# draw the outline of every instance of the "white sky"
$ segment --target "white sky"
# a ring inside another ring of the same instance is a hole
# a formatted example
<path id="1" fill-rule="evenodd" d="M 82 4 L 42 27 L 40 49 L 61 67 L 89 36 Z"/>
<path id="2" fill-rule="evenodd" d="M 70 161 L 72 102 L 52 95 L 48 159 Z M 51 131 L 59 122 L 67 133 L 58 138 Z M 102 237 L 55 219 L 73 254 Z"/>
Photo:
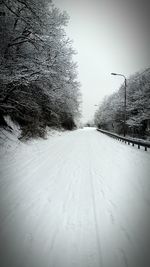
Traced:
<path id="1" fill-rule="evenodd" d="M 127 76 L 150 65 L 150 57 L 149 48 L 150 44 L 149 27 L 149 8 L 148 0 L 139 1 L 137 0 L 54 0 L 55 5 L 62 10 L 66 10 L 71 18 L 68 26 L 66 29 L 68 35 L 74 42 L 73 46 L 77 52 L 75 59 L 78 63 L 79 80 L 81 84 L 81 89 L 83 97 L 83 122 L 93 118 L 94 113 L 97 107 L 93 105 L 100 103 L 105 95 L 108 95 L 117 90 L 123 81 L 122 77 L 112 76 L 109 74 L 112 72 L 116 72 L 121 73 Z"/>

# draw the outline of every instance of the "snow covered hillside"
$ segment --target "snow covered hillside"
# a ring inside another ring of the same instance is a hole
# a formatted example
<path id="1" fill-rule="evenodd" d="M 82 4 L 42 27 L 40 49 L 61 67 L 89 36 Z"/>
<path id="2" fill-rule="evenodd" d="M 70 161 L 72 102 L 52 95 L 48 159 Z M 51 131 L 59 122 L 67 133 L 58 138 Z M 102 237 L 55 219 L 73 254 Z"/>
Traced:
<path id="1" fill-rule="evenodd" d="M 150 261 L 149 251 L 150 243 L 150 152 L 128 146 L 98 132 L 94 129 L 85 128 L 71 132 L 67 132 L 60 135 L 52 136 L 45 140 L 39 140 L 22 143 L 13 146 L 11 142 L 12 149 L 5 153 L 1 152 L 0 159 L 0 267 L 7 267 L 150 267 Z"/>

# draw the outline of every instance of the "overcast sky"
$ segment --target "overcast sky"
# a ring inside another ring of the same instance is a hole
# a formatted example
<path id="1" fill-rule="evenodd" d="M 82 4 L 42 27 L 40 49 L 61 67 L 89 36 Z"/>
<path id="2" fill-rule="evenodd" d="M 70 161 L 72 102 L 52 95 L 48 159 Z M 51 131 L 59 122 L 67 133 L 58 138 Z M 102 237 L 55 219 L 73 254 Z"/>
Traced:
<path id="1" fill-rule="evenodd" d="M 62 10 L 66 10 L 71 18 L 67 29 L 66 30 L 68 35 L 74 41 L 73 45 L 77 52 L 75 59 L 78 63 L 79 80 L 81 83 L 81 89 L 83 97 L 83 122 L 92 118 L 96 109 L 95 105 L 101 102 L 104 96 L 112 93 L 117 90 L 123 81 L 122 77 L 112 76 L 109 74 L 112 72 L 117 72 L 128 76 L 150 65 L 150 37 L 149 33 L 150 23 L 149 15 L 150 5 L 148 0 L 139 1 L 137 0 L 54 0 L 55 5 Z"/>

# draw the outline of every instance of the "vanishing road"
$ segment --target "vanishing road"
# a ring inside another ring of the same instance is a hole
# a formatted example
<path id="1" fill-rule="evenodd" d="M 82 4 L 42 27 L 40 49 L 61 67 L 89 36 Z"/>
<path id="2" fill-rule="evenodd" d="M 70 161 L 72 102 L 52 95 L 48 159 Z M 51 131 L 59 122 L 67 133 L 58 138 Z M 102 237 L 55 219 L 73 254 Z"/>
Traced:
<path id="1" fill-rule="evenodd" d="M 8 153 L 1 155 L 0 160 L 0 267 L 7 267 L 150 267 L 150 153 L 121 143 L 93 129 L 87 128 L 65 133 L 60 136 L 54 136 L 47 139 L 20 145 Z"/>

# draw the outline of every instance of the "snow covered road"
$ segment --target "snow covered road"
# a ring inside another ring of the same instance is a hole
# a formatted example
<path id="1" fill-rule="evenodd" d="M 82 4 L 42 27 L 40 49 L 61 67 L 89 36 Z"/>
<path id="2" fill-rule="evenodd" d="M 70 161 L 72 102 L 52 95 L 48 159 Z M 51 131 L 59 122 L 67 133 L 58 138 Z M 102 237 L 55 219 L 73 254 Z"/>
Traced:
<path id="1" fill-rule="evenodd" d="M 0 158 L 0 267 L 150 267 L 150 261 L 150 153 L 121 143 L 93 129 L 88 128 L 66 133 L 61 136 L 51 137 L 47 140 L 36 141 L 28 145 L 22 144 L 14 150 Z"/>

